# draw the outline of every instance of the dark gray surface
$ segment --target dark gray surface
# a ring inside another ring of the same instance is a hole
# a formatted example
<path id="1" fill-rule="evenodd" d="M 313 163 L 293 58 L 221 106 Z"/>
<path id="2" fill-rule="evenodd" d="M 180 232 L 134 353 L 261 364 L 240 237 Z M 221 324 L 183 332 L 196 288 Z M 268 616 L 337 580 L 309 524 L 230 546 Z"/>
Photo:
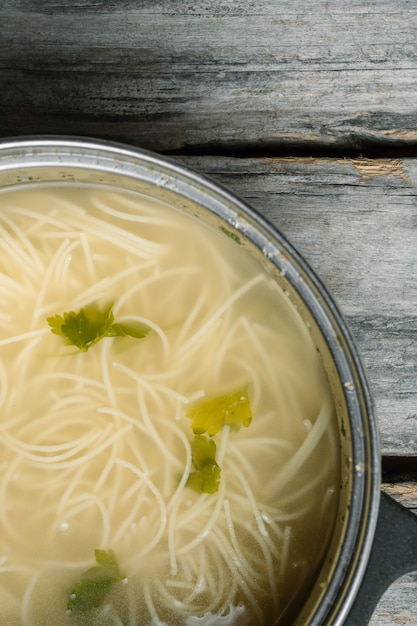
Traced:
<path id="1" fill-rule="evenodd" d="M 417 570 L 417 517 L 383 492 L 380 504 L 380 512 L 374 540 L 367 569 L 353 607 L 349 614 L 345 623 L 346 626 L 366 626 L 372 617 L 376 604 L 376 600 L 381 597 L 390 584 L 408 571 Z"/>

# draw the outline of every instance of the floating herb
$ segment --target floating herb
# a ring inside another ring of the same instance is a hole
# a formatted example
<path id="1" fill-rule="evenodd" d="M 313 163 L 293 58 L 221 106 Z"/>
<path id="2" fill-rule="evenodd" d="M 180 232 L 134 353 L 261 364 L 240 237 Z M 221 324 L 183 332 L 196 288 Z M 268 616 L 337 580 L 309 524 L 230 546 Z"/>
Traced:
<path id="1" fill-rule="evenodd" d="M 101 308 L 94 302 L 80 309 L 77 313 L 72 311 L 63 313 L 63 315 L 58 314 L 47 318 L 48 325 L 50 326 L 52 333 L 63 337 L 67 345 L 74 345 L 82 352 L 86 351 L 93 345 L 105 337 L 115 337 L 130 336 L 136 338 L 143 338 L 149 333 L 150 328 L 143 324 L 115 323 L 111 304 L 107 304 Z"/>
<path id="2" fill-rule="evenodd" d="M 221 470 L 215 460 L 216 450 L 216 445 L 213 439 L 209 439 L 203 435 L 196 435 L 191 445 L 192 449 L 192 460 L 195 471 L 191 472 L 186 485 L 199 493 L 207 493 L 211 494 L 217 492 L 219 486 Z"/>
<path id="3" fill-rule="evenodd" d="M 220 228 L 224 234 L 230 238 L 234 241 L 239 244 L 241 244 L 241 240 L 239 236 L 233 232 L 229 230 L 223 226 L 220 226 Z"/>
<path id="4" fill-rule="evenodd" d="M 99 607 L 115 583 L 124 579 L 120 573 L 118 564 L 115 555 L 111 550 L 107 551 L 103 550 L 95 550 L 95 557 L 97 565 L 90 568 L 82 574 L 79 581 L 75 586 L 68 600 L 67 609 L 70 612 L 86 612 Z"/>
<path id="5" fill-rule="evenodd" d="M 247 392 L 244 390 L 228 395 L 226 395 L 211 399 L 205 400 L 192 407 L 187 413 L 188 417 L 192 419 L 192 428 L 195 434 L 202 434 L 206 432 L 211 436 L 215 435 L 224 425 L 228 425 L 234 429 L 239 429 L 242 425 L 246 427 L 250 425 L 252 418 L 252 413 Z"/>

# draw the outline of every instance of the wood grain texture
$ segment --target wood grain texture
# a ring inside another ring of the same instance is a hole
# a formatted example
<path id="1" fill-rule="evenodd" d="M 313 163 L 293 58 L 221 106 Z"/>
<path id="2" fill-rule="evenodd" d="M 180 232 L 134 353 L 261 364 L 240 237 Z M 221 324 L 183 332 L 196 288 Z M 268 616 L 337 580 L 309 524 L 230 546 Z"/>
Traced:
<path id="1" fill-rule="evenodd" d="M 415 455 L 417 451 L 417 280 L 417 159 L 392 160 L 278 159 L 240 159 L 205 157 L 181 157 L 178 161 L 208 175 L 231 189 L 267 218 L 284 233 L 320 276 L 346 316 L 363 357 L 374 396 L 380 427 L 382 452 L 393 455 Z"/>
<path id="2" fill-rule="evenodd" d="M 381 599 L 377 606 L 370 622 L 369 626 L 414 626 L 417 622 L 417 571 L 403 576 L 400 579 L 390 586 Z"/>
<path id="3" fill-rule="evenodd" d="M 416 514 L 417 514 L 417 480 L 415 481 L 406 481 L 398 483 L 383 483 L 382 488 L 385 492 L 392 497 L 398 502 Z"/>
<path id="4" fill-rule="evenodd" d="M 123 140 L 160 151 L 180 149 L 211 150 L 228 146 L 237 150 L 252 147 L 292 148 L 326 146 L 344 150 L 417 144 L 417 69 L 415 38 L 417 27 L 417 5 L 409 0 L 377 0 L 363 1 L 323 0 L 308 3 L 297 0 L 183 0 L 179 3 L 154 0 L 81 0 L 74 2 L 63 0 L 1 0 L 0 5 L 0 136 L 46 132 L 91 135 Z"/>

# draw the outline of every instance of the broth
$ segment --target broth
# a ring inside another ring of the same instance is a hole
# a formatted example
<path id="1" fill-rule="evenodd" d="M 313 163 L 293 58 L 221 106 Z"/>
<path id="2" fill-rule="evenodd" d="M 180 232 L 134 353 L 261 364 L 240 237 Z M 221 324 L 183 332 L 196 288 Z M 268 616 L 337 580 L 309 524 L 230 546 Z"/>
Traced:
<path id="1" fill-rule="evenodd" d="M 227 232 L 210 228 L 151 199 L 107 188 L 54 186 L 10 190 L 0 194 L 0 450 L 0 623 L 29 625 L 66 624 L 168 626 L 254 626 L 286 621 L 292 606 L 300 606 L 321 564 L 330 538 L 337 506 L 339 448 L 333 402 L 321 361 L 309 332 L 280 288 Z M 215 435 L 201 434 L 205 443 L 215 441 L 215 454 L 208 465 L 219 468 L 213 494 L 193 490 L 189 476 L 202 470 L 194 460 L 193 408 L 204 407 L 204 402 L 248 393 L 252 419 L 250 425 L 223 422 Z M 146 329 L 146 337 L 106 336 L 82 351 L 52 332 L 47 320 L 55 315 L 86 310 L 93 303 L 100 311 L 110 307 L 116 324 Z M 114 552 L 120 572 L 97 607 L 83 610 L 69 602 L 81 576 L 94 565 L 96 549 Z"/>

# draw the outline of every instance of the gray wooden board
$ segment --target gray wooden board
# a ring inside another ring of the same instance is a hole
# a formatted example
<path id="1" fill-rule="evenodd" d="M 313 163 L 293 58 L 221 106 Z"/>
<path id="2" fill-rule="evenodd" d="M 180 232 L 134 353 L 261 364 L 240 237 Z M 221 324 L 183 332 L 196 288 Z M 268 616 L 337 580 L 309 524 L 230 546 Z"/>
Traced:
<path id="1" fill-rule="evenodd" d="M 417 61 L 416 54 L 417 4 L 409 0 L 350 0 L 317 0 L 310 2 L 295 0 L 183 0 L 179 3 L 154 0 L 89 0 L 74 2 L 63 0 L 1 0 L 0 5 L 0 136 L 43 132 L 83 134 L 127 140 L 145 147 L 162 151 L 194 146 L 205 151 L 212 146 L 279 146 L 312 148 L 317 145 L 348 147 L 400 145 L 417 142 Z"/>
<path id="2" fill-rule="evenodd" d="M 375 610 L 369 626 L 395 626 L 404 625 L 411 626 L 417 624 L 417 571 L 406 575 L 402 577 L 392 585 L 384 594 Z"/>
<path id="3" fill-rule="evenodd" d="M 417 450 L 417 220 L 417 159 L 404 160 L 268 159 L 240 159 L 209 157 L 180 157 L 178 161 L 208 175 L 235 192 L 279 228 L 310 264 L 324 282 L 347 318 L 364 360 L 375 401 L 380 428 L 382 453 L 394 455 L 416 454 Z"/>

